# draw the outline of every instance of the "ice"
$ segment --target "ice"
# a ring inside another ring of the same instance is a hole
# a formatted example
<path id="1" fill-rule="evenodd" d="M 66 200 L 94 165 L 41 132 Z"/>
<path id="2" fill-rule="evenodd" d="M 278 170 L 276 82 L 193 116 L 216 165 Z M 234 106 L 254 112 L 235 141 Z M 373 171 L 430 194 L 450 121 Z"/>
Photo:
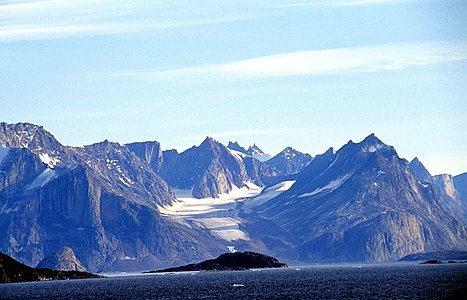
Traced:
<path id="1" fill-rule="evenodd" d="M 47 169 L 43 171 L 40 175 L 37 176 L 31 184 L 26 187 L 26 190 L 31 190 L 37 188 L 42 187 L 48 183 L 50 181 L 55 178 L 56 178 L 56 173 L 54 170 L 47 168 Z"/>
<path id="2" fill-rule="evenodd" d="M 342 185 L 350 176 L 350 174 L 346 174 L 345 176 L 337 178 L 337 179 L 330 182 L 326 185 L 323 187 L 318 188 L 313 191 L 309 193 L 305 193 L 299 196 L 299 198 L 311 196 L 318 194 L 324 191 L 330 192 L 336 189 Z"/>
<path id="3" fill-rule="evenodd" d="M 244 222 L 238 215 L 237 204 L 261 193 L 261 188 L 250 182 L 245 182 L 242 188 L 235 187 L 230 193 L 222 194 L 217 198 L 209 198 L 197 199 L 192 197 L 192 190 L 174 190 L 178 201 L 170 206 L 159 207 L 160 213 L 176 220 L 194 224 L 202 228 L 210 230 L 212 234 L 226 241 L 245 240 L 250 239 L 247 233 L 242 230 L 240 225 Z"/>
<path id="4" fill-rule="evenodd" d="M 373 145 L 368 148 L 364 149 L 364 152 L 368 152 L 367 151 L 371 153 L 375 152 L 383 148 L 383 145 L 381 144 L 375 144 L 377 145 Z"/>
<path id="5" fill-rule="evenodd" d="M 255 197 L 249 199 L 245 201 L 243 206 L 242 209 L 247 213 L 251 212 L 252 208 L 259 206 L 274 198 L 283 192 L 286 191 L 291 188 L 295 182 L 296 181 L 292 180 L 291 181 L 287 181 L 281 182 L 271 187 L 270 187 L 265 190 L 259 195 Z"/>
<path id="6" fill-rule="evenodd" d="M 0 163 L 5 159 L 9 152 L 10 148 L 8 148 L 2 145 L 0 145 Z"/>
<path id="7" fill-rule="evenodd" d="M 236 158 L 241 161 L 243 161 L 243 158 L 248 155 L 245 154 L 241 152 L 227 148 L 232 155 Z"/>

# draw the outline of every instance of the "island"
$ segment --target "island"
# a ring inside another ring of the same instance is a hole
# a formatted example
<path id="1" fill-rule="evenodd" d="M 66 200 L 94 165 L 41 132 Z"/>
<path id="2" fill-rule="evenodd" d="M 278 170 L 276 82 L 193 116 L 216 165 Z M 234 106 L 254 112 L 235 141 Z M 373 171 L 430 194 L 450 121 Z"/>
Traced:
<path id="1" fill-rule="evenodd" d="M 463 261 L 467 260 L 467 252 L 465 251 L 435 251 L 437 252 L 432 252 L 416 253 L 408 255 L 398 260 L 399 261 L 436 261 L 434 260 L 442 261 L 446 261 L 450 260 L 455 261 Z"/>
<path id="2" fill-rule="evenodd" d="M 163 269 L 146 272 L 147 273 L 177 272 L 192 271 L 231 271 L 246 270 L 254 268 L 284 268 L 289 267 L 284 263 L 280 263 L 276 258 L 258 253 L 246 251 L 245 252 L 225 253 L 216 258 L 203 261 L 199 263 L 182 266 Z"/>
<path id="3" fill-rule="evenodd" d="M 33 268 L 17 261 L 4 253 L 0 252 L 0 283 L 26 282 L 33 281 L 40 281 L 59 280 L 72 279 L 95 278 L 100 278 L 101 276 L 86 272 L 74 271 L 60 271 L 42 268 Z"/>

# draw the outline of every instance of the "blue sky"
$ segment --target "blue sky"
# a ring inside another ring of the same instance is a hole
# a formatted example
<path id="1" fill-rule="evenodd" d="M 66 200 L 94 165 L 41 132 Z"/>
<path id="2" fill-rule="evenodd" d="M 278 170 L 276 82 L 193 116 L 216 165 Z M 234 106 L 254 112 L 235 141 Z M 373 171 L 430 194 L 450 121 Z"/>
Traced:
<path id="1" fill-rule="evenodd" d="M 122 143 L 157 139 L 165 149 L 175 148 L 182 150 L 199 143 L 208 135 L 224 143 L 233 139 L 246 146 L 255 143 L 273 155 L 289 145 L 315 156 L 331 146 L 338 148 L 349 140 L 359 141 L 372 132 L 388 144 L 395 146 L 401 156 L 410 159 L 417 155 L 433 174 L 443 173 L 458 174 L 467 170 L 467 1 L 442 0 L 344 0 L 194 1 L 45 0 L 41 1 L 0 1 L 0 120 L 8 122 L 30 122 L 42 125 L 64 144 L 73 145 L 89 144 L 106 139 Z"/>

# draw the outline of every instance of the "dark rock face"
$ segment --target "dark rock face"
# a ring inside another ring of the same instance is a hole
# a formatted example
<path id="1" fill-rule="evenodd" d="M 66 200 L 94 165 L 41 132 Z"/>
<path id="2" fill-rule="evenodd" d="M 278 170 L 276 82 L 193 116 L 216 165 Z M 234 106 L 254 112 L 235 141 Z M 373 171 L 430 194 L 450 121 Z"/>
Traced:
<path id="1" fill-rule="evenodd" d="M 221 194 L 230 192 L 234 186 L 242 187 L 245 181 L 249 179 L 242 161 L 232 155 L 226 147 L 211 138 L 206 138 L 200 146 L 191 148 L 179 154 L 173 151 L 164 152 L 163 158 L 163 162 L 160 174 L 172 187 L 183 189 L 193 189 L 193 196 L 197 198 L 217 197 Z"/>
<path id="2" fill-rule="evenodd" d="M 444 261 L 451 260 L 467 260 L 467 251 L 435 251 L 437 252 L 420 253 L 416 253 L 408 255 L 398 260 L 401 261 L 410 261 L 433 260 L 440 260 Z"/>
<path id="3" fill-rule="evenodd" d="M 194 271 L 215 271 L 238 270 L 247 270 L 253 268 L 282 268 L 287 267 L 287 264 L 281 263 L 275 258 L 258 253 L 245 251 L 247 252 L 233 253 L 225 253 L 214 259 L 207 260 L 196 264 L 190 264 L 185 266 L 170 268 L 154 271 L 152 272 L 171 272 Z"/>
<path id="4" fill-rule="evenodd" d="M 8 256 L 0 252 L 0 283 L 24 282 L 33 281 L 56 280 L 91 278 L 99 278 L 100 276 L 85 272 L 73 271 L 58 271 L 47 269 L 32 268 L 19 262 Z"/>
<path id="5" fill-rule="evenodd" d="M 285 149 L 269 160 L 266 163 L 269 167 L 275 170 L 282 175 L 287 175 L 299 172 L 300 171 L 313 160 L 312 156 L 298 151 L 290 147 L 285 148 Z"/>
<path id="6" fill-rule="evenodd" d="M 86 270 L 80 261 L 76 257 L 72 249 L 68 247 L 63 247 L 63 248 L 49 256 L 43 259 L 37 266 L 37 268 L 45 268 L 54 270 L 69 271 L 76 271 L 85 272 Z"/>
<path id="7" fill-rule="evenodd" d="M 432 186 L 421 184 L 410 169 L 407 161 L 399 158 L 394 148 L 386 145 L 371 134 L 363 141 L 357 144 L 350 142 L 335 153 L 331 149 L 324 154 L 316 157 L 301 173 L 292 188 L 256 209 L 256 213 L 276 223 L 284 231 L 294 237 L 291 241 L 296 245 L 294 251 L 288 251 L 289 257 L 305 261 L 377 261 L 394 260 L 411 253 L 442 249 L 467 249 L 467 228 L 449 210 Z"/>
<path id="8" fill-rule="evenodd" d="M 466 213 L 465 208 L 461 200 L 461 198 L 454 185 L 452 176 L 447 174 L 441 174 L 432 177 L 434 187 L 437 191 L 447 207 L 448 207 L 452 214 L 465 221 L 467 221 L 467 216 L 464 214 Z"/>
<path id="9" fill-rule="evenodd" d="M 140 158 L 144 161 L 149 164 L 152 169 L 157 173 L 159 173 L 163 162 L 163 156 L 161 147 L 158 142 L 154 141 L 155 142 L 148 142 L 132 143 L 124 145 L 133 152 Z"/>

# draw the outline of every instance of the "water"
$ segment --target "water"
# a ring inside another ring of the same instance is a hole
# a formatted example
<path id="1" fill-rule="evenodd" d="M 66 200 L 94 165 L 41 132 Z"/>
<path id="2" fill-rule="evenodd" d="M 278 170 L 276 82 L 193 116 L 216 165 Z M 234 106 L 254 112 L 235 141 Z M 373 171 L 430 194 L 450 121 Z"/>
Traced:
<path id="1" fill-rule="evenodd" d="M 0 285 L 0 299 L 7 299 L 141 299 L 216 299 L 223 298 L 252 299 L 257 298 L 280 299 L 404 299 L 467 299 L 467 264 L 423 265 L 404 264 L 390 265 L 353 265 L 328 266 L 316 266 L 297 268 L 251 271 L 186 273 L 182 274 L 154 274 L 143 276 L 132 276 L 79 280 L 6 284 Z"/>

